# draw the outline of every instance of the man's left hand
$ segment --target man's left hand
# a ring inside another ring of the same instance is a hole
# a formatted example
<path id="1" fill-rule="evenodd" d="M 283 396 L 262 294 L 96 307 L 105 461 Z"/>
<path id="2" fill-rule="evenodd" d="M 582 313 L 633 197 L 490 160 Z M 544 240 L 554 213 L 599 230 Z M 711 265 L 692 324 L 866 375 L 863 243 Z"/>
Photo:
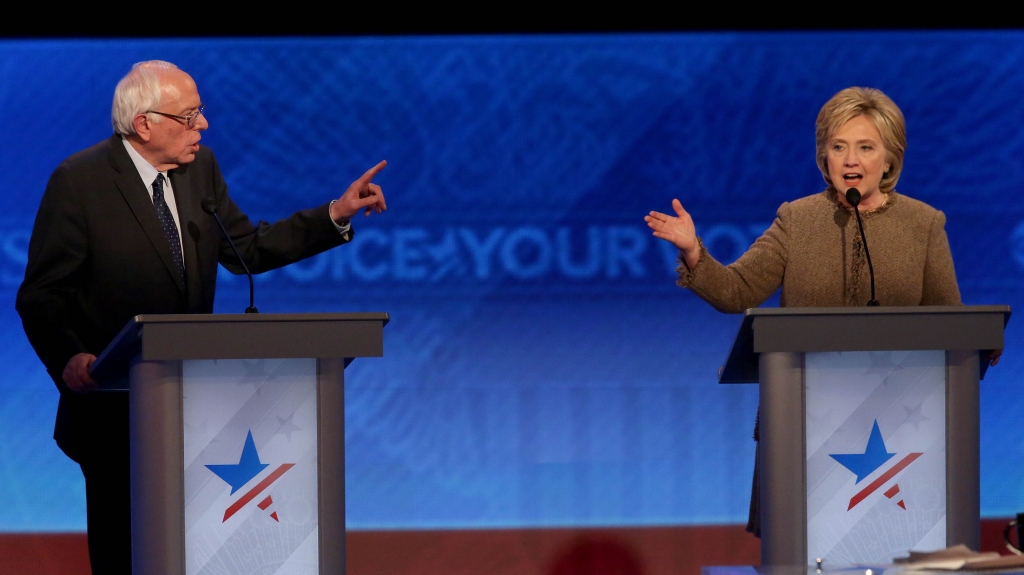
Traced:
<path id="1" fill-rule="evenodd" d="M 63 381 L 71 391 L 81 394 L 94 391 L 98 388 L 98 384 L 94 378 L 89 374 L 89 369 L 93 363 L 97 359 L 94 355 L 86 353 L 80 353 L 70 358 L 63 371 L 62 376 Z"/>
<path id="2" fill-rule="evenodd" d="M 387 161 L 382 161 L 364 173 L 360 178 L 353 182 L 337 201 L 332 204 L 330 215 L 335 222 L 341 223 L 349 219 L 362 210 L 367 217 L 374 211 L 381 213 L 387 209 L 384 196 L 379 185 L 372 183 L 373 177 L 387 165 Z"/>

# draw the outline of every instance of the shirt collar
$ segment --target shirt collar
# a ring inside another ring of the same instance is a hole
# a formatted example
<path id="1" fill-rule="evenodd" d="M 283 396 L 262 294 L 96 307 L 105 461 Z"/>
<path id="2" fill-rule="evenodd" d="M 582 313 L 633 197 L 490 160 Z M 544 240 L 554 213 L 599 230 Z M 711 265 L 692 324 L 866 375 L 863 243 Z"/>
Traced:
<path id="1" fill-rule="evenodd" d="M 149 189 L 159 173 L 156 169 L 137 152 L 122 134 L 121 140 L 140 176 L 145 186 Z M 166 173 L 164 178 L 167 179 Z"/>

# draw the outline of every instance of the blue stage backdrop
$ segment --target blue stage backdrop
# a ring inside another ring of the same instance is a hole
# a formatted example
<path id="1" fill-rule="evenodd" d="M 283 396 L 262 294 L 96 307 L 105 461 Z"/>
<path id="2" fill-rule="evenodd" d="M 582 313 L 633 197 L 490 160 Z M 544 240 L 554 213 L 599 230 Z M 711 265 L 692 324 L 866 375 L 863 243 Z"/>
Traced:
<path id="1" fill-rule="evenodd" d="M 57 393 L 25 339 L 12 302 L 22 276 L 33 217 L 50 173 L 64 157 L 108 136 L 112 87 L 135 61 L 165 58 L 196 78 L 211 127 L 202 140 L 216 152 L 234 199 L 255 219 L 272 220 L 328 200 L 381 158 L 390 163 L 378 179 L 387 194 L 389 212 L 357 222 L 354 243 L 257 279 L 257 304 L 262 312 L 387 311 L 385 357 L 353 362 L 346 389 L 348 524 L 353 529 L 678 525 L 744 523 L 749 500 L 757 388 L 717 385 L 717 372 L 740 322 L 738 316 L 720 314 L 674 283 L 674 249 L 650 236 L 642 218 L 651 209 L 668 210 L 675 196 L 689 208 L 707 245 L 721 260 L 732 261 L 770 224 L 780 203 L 824 189 L 814 161 L 814 120 L 822 103 L 851 84 L 878 87 L 894 98 L 908 118 L 909 146 L 899 191 L 943 209 L 965 303 L 1024 305 L 1020 283 L 1024 266 L 1024 105 L 1024 33 L 786 33 L 166 40 L 0 41 L 0 188 L 4 200 L 0 223 L 0 367 L 0 531 L 83 530 L 85 518 L 82 476 L 50 439 Z M 982 384 L 982 513 L 989 518 L 1024 511 L 1024 395 L 1020 387 L 1024 317 L 1009 323 L 1006 354 Z M 225 273 L 220 278 L 216 311 L 238 313 L 247 305 L 247 282 Z"/>

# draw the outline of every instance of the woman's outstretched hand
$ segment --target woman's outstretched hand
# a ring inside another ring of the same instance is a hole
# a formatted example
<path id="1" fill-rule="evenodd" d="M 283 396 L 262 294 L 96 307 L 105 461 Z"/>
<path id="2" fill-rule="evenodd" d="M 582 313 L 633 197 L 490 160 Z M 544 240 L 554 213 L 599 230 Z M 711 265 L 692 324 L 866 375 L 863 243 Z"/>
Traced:
<path id="1" fill-rule="evenodd" d="M 693 269 L 699 259 L 700 251 L 693 221 L 678 199 L 674 199 L 671 204 L 676 214 L 674 217 L 660 212 L 652 211 L 644 218 L 648 225 L 653 231 L 654 236 L 668 241 L 675 245 L 683 254 L 688 268 Z"/>

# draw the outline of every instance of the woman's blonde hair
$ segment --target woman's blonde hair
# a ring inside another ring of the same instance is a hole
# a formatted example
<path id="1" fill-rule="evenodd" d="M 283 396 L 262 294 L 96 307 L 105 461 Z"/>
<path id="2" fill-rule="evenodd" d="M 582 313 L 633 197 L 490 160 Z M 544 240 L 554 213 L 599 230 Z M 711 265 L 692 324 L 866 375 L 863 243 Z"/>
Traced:
<path id="1" fill-rule="evenodd" d="M 904 116 L 899 108 L 891 99 L 878 89 L 858 87 L 851 87 L 838 92 L 821 109 L 816 120 L 816 158 L 819 169 L 829 186 L 834 187 L 828 169 L 828 144 L 838 131 L 851 119 L 862 115 L 870 119 L 878 130 L 885 148 L 888 167 L 880 181 L 879 190 L 885 194 L 893 190 L 900 176 L 906 147 L 906 133 Z"/>

